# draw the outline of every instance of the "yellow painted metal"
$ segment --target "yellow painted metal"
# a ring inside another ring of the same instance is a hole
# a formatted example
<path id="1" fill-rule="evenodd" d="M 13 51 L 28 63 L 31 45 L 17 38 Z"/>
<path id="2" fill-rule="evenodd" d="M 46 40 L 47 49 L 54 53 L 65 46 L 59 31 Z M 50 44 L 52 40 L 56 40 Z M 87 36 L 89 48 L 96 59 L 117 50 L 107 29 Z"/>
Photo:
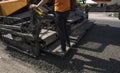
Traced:
<path id="1" fill-rule="evenodd" d="M 39 10 L 35 8 L 33 9 L 41 16 L 45 14 Z"/>
<path id="2" fill-rule="evenodd" d="M 28 0 L 3 0 L 5 1 L 0 1 L 0 14 L 1 16 L 5 16 L 9 15 L 22 8 L 26 6 L 28 2 Z"/>
<path id="3" fill-rule="evenodd" d="M 44 5 L 43 7 L 34 8 L 35 11 L 41 16 L 45 15 L 48 11 L 46 7 L 45 9 Z"/>

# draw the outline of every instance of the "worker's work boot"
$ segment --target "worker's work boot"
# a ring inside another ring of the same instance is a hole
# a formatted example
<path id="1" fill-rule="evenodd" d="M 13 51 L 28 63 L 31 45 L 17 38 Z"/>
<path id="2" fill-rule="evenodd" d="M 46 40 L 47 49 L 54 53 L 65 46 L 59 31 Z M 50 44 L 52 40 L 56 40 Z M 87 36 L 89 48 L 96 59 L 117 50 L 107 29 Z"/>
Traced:
<path id="1" fill-rule="evenodd" d="M 67 41 L 66 46 L 71 47 L 70 42 L 68 42 Z"/>
<path id="2" fill-rule="evenodd" d="M 62 48 L 62 51 L 65 52 L 66 52 L 66 48 Z"/>
<path id="3" fill-rule="evenodd" d="M 61 46 L 62 51 L 65 52 L 66 52 L 66 46 Z"/>

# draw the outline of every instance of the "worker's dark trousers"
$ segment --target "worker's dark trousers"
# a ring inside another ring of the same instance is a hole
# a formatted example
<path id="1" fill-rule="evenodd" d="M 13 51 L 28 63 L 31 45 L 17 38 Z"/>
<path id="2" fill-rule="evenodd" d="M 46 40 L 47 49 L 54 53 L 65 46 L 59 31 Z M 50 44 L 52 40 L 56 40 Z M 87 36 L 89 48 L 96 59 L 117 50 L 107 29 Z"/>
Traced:
<path id="1" fill-rule="evenodd" d="M 69 44 L 70 44 L 69 36 L 67 32 L 67 26 L 66 25 L 67 19 L 69 15 L 69 11 L 65 11 L 67 12 L 55 12 L 56 17 L 55 21 L 58 33 L 61 43 L 61 47 L 63 51 L 66 51 L 66 43 Z"/>

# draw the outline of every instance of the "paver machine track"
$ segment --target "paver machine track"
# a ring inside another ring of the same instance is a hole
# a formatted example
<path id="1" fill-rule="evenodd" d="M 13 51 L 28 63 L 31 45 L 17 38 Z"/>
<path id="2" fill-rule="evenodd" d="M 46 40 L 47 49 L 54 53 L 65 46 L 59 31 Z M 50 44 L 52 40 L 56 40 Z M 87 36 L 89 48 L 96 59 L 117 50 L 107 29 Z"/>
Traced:
<path id="1" fill-rule="evenodd" d="M 56 31 L 55 22 L 54 20 L 55 16 L 52 7 L 47 5 L 46 7 L 48 11 L 48 13 L 44 15 L 40 15 L 39 11 L 34 10 L 36 9 L 29 10 L 27 6 L 26 8 L 25 6 L 22 8 L 17 12 L 15 12 L 9 15 L 5 16 L 4 15 L 0 16 L 0 38 L 6 46 L 11 47 L 21 52 L 31 56 L 34 57 L 38 58 L 42 52 L 46 53 L 45 52 L 60 56 L 64 57 L 63 56 L 73 47 L 67 47 L 66 50 L 67 50 L 66 52 L 62 52 L 60 47 L 60 43 L 59 38 Z M 80 9 L 79 11 L 79 6 L 78 6 L 75 11 L 71 11 L 70 14 L 69 19 L 68 17 L 67 24 L 69 33 L 70 41 L 71 45 L 75 45 L 83 36 L 87 31 L 93 24 L 87 20 L 87 14 L 84 14 Z M 30 2 L 35 3 L 40 2 L 37 0 L 33 0 Z M 25 3 L 26 7 L 28 4 L 26 5 Z M 22 10 L 24 11 L 19 11 Z M 23 0 L 25 1 L 27 0 Z"/>

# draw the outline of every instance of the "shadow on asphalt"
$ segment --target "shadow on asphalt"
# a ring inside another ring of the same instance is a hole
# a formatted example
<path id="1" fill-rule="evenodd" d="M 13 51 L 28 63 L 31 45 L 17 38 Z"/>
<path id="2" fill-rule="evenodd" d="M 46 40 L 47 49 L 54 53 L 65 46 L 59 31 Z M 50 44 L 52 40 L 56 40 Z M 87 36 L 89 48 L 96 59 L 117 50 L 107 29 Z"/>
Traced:
<path id="1" fill-rule="evenodd" d="M 92 71 L 103 73 L 120 73 L 120 61 L 118 61 L 114 59 L 110 58 L 108 62 L 108 60 L 106 60 L 92 56 L 83 54 L 80 54 L 78 53 L 76 54 L 84 57 L 92 61 L 84 61 L 77 59 L 74 60 L 81 62 L 79 61 L 83 62 L 84 65 L 87 65 L 87 67 L 83 67 L 83 69 L 86 69 Z M 90 71 L 90 73 L 91 73 L 91 72 Z"/>
<path id="2" fill-rule="evenodd" d="M 79 48 L 83 49 L 97 52 L 101 52 L 104 51 L 104 50 L 107 46 L 111 44 L 111 45 L 115 45 L 120 46 L 120 28 L 114 27 L 112 27 L 108 25 L 95 25 L 91 31 L 78 43 L 80 44 Z"/>
<path id="3" fill-rule="evenodd" d="M 84 69 L 86 69 L 92 71 L 103 73 L 120 73 L 120 61 L 119 61 L 115 59 L 110 58 L 109 60 L 102 59 L 94 56 L 84 54 L 84 52 L 82 53 L 77 52 L 78 49 L 73 49 L 69 51 L 69 53 L 64 57 L 66 58 L 61 58 L 57 56 L 49 55 L 51 54 L 46 55 L 42 55 L 39 60 L 36 60 L 27 56 L 26 56 L 23 54 L 17 52 L 11 53 L 10 53 L 13 57 L 18 59 L 24 62 L 26 62 L 32 65 L 34 65 L 35 68 L 36 66 L 38 70 L 42 70 L 41 69 L 46 71 L 50 73 L 69 73 L 67 72 L 74 73 L 84 73 Z M 95 25 L 91 31 L 90 29 L 90 31 L 79 43 L 77 48 L 83 49 L 91 51 L 100 52 L 104 51 L 105 47 L 110 44 L 115 45 L 116 45 L 120 46 L 120 28 L 111 27 L 107 25 Z M 81 56 L 84 57 L 90 60 L 90 61 L 81 60 L 80 58 L 76 58 Z M 92 44 L 87 42 L 91 42 L 96 44 L 94 45 L 93 44 L 91 48 L 91 45 Z M 74 55 L 77 55 L 77 57 L 74 57 Z M 88 73 L 93 73 L 91 72 L 85 72 Z M 84 47 L 84 44 L 88 44 L 86 45 Z M 90 46 L 90 47 L 87 47 L 87 45 Z M 83 66 L 86 65 L 87 65 L 87 67 Z M 14 50 L 10 51 L 10 52 L 14 52 L 12 51 Z M 93 48 L 96 47 L 98 48 Z M 95 43 L 99 43 L 97 44 Z"/>

